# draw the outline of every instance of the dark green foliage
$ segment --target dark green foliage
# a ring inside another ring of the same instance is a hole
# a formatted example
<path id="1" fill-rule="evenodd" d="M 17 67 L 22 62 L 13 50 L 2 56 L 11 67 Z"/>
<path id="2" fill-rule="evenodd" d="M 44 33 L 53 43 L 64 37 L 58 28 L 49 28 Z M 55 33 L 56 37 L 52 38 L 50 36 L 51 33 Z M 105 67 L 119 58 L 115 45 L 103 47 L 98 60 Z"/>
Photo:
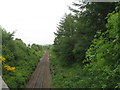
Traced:
<path id="1" fill-rule="evenodd" d="M 17 39 L 17 37 L 14 41 L 13 37 L 14 33 L 10 34 L 12 33 L 5 32 L 7 31 L 5 30 L 1 28 L 0 27 L 0 32 L 2 32 L 2 56 L 6 58 L 6 62 L 3 63 L 3 78 L 6 83 L 7 83 L 8 87 L 13 88 L 21 88 L 25 87 L 25 85 L 28 81 L 32 73 L 35 69 L 35 68 L 38 63 L 40 59 L 40 58 L 43 54 L 42 46 L 34 44 L 30 46 L 31 45 L 27 46 L 21 39 Z M 16 68 L 15 71 L 15 72 L 6 71 L 4 68 L 4 65 L 9 65 Z"/>
<path id="2" fill-rule="evenodd" d="M 76 43 L 74 36 L 74 17 L 70 14 L 66 16 L 65 16 L 63 20 L 61 21 L 59 26 L 58 29 L 57 33 L 54 33 L 58 36 L 56 37 L 54 43 L 55 41 L 54 47 L 55 45 L 54 51 L 55 49 L 56 53 L 61 60 L 65 60 L 66 58 L 66 63 L 69 62 L 67 63 L 72 62 L 76 59 L 74 59 L 73 51 L 72 51 L 74 47 L 75 41 Z"/>
<path id="3" fill-rule="evenodd" d="M 114 11 L 112 4 L 114 5 L 114 3 L 108 3 L 110 4 L 104 3 L 90 3 L 92 4 L 85 5 L 84 4 L 82 8 L 86 8 L 88 10 L 84 11 L 84 10 L 79 13 L 75 11 L 76 15 L 80 15 L 82 17 L 78 18 L 74 20 L 78 20 L 73 23 L 75 26 L 73 32 L 74 30 L 74 36 L 70 37 L 64 36 L 65 37 L 60 37 L 62 32 L 63 32 L 60 28 L 59 31 L 62 31 L 57 33 L 57 37 L 55 39 L 55 43 L 52 54 L 51 59 L 51 68 L 53 71 L 52 76 L 53 80 L 52 83 L 52 87 L 61 88 L 120 88 L 120 37 L 120 3 L 117 3 L 116 11 Z M 74 58 L 73 60 L 78 62 L 74 62 L 69 68 L 69 62 L 67 65 L 66 65 L 66 61 L 67 63 L 68 59 L 69 58 L 64 56 L 70 55 L 71 51 Z M 72 40 L 73 38 L 73 48 L 72 46 L 68 46 Z M 65 60 L 59 60 L 58 57 L 66 57 L 63 59 Z M 67 49 L 62 47 L 64 47 L 65 46 L 69 48 Z M 85 18 L 84 15 L 88 17 Z M 66 49 L 64 50 L 59 50 L 61 49 Z M 63 65 L 67 66 L 65 68 Z M 67 41 L 65 40 L 67 37 Z M 105 11 L 103 9 L 104 7 Z M 100 15 L 100 17 L 97 16 Z M 68 45 L 65 44 L 69 43 L 68 44 Z"/>
<path id="4" fill-rule="evenodd" d="M 105 25 L 107 21 L 106 22 L 105 16 L 106 18 L 107 14 L 113 11 L 115 7 L 115 3 L 84 3 L 86 4 L 82 4 L 78 7 L 83 9 L 83 11 L 79 11 L 81 12 L 75 14 L 77 24 L 76 27 L 76 36 L 75 34 L 77 42 L 75 45 L 74 52 L 74 53 L 77 60 L 79 60 L 80 57 L 82 62 L 83 59 L 85 59 L 85 53 L 89 47 L 91 43 L 91 42 L 93 39 L 96 32 L 97 31 L 99 30 L 100 31 L 104 32 L 106 29 Z"/>
<path id="5" fill-rule="evenodd" d="M 83 9 L 83 11 L 76 12 L 76 10 L 72 9 L 75 13 L 75 15 L 70 14 L 66 15 L 65 16 L 60 22 L 58 26 L 58 29 L 56 34 L 55 32 L 56 37 L 54 43 L 54 51 L 56 51 L 56 56 L 57 54 L 59 59 L 60 58 L 62 60 L 66 60 L 66 62 L 70 62 L 74 63 L 76 62 L 80 62 L 81 65 L 82 63 L 82 62 L 85 58 L 85 53 L 89 47 L 93 39 L 95 34 L 98 30 L 102 32 L 106 31 L 106 27 L 105 26 L 106 22 L 107 22 L 105 18 L 107 15 L 109 13 L 113 11 L 115 7 L 115 3 L 89 3 L 81 4 L 76 4 L 74 3 L 75 7 L 76 5 Z"/>
<path id="6" fill-rule="evenodd" d="M 97 81 L 99 82 L 97 83 L 101 85 L 100 87 L 108 88 L 109 87 L 118 87 L 118 85 L 120 82 L 120 68 L 119 70 L 120 64 L 120 57 L 119 59 L 120 53 L 120 45 L 119 40 L 120 34 L 117 32 L 119 32 L 119 28 L 118 26 L 120 25 L 118 20 L 119 20 L 118 17 L 120 17 L 120 14 L 117 13 L 119 12 L 111 14 L 108 15 L 109 19 L 108 20 L 108 24 L 106 24 L 106 26 L 108 29 L 106 32 L 102 33 L 102 34 L 98 39 L 94 39 L 93 42 L 90 47 L 86 53 L 86 60 L 83 61 L 86 62 L 90 62 L 90 63 L 85 69 L 85 70 L 87 69 L 91 76 L 92 76 L 92 74 L 94 75 L 96 74 L 98 75 L 94 77 L 97 77 L 92 79 Z M 94 84 L 93 87 L 97 87 L 93 81 Z M 98 74 L 96 73 L 100 73 Z M 91 78 L 93 77 L 91 77 L 89 77 Z"/>

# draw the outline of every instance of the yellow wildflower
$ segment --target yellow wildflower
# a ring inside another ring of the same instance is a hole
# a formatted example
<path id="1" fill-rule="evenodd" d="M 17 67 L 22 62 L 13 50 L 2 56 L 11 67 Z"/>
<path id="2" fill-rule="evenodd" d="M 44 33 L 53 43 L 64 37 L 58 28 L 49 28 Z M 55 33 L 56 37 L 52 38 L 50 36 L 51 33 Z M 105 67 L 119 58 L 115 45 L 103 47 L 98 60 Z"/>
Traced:
<path id="1" fill-rule="evenodd" d="M 11 71 L 15 71 L 15 67 L 11 67 L 10 70 Z"/>
<path id="2" fill-rule="evenodd" d="M 8 65 L 4 65 L 4 68 L 8 71 L 16 72 L 15 71 L 15 67 L 12 67 Z M 4 57 L 0 56 L 0 62 L 5 62 L 6 59 Z"/>
<path id="3" fill-rule="evenodd" d="M 15 72 L 15 67 L 10 67 L 9 65 L 5 65 L 4 67 L 7 71 L 11 71 Z"/>
<path id="4" fill-rule="evenodd" d="M 9 68 L 10 66 L 9 65 L 5 65 L 4 68 Z"/>
<path id="5" fill-rule="evenodd" d="M 6 59 L 4 57 L 0 56 L 0 61 L 5 62 Z"/>

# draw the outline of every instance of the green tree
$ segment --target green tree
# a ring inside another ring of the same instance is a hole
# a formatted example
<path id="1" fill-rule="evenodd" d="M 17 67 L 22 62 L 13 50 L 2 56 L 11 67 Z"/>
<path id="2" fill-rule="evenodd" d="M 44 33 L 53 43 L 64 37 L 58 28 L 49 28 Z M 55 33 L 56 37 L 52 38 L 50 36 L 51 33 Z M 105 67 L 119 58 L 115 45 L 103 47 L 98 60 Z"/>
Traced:
<path id="1" fill-rule="evenodd" d="M 74 5 L 79 7 L 82 11 L 81 10 L 77 10 L 70 8 L 76 14 L 72 15 L 72 14 L 65 15 L 64 19 L 63 17 L 58 26 L 58 28 L 57 33 L 55 33 L 56 37 L 54 43 L 54 51 L 56 51 L 56 55 L 60 58 L 67 61 L 74 62 L 78 61 L 79 62 L 82 64 L 82 62 L 85 58 L 85 53 L 89 47 L 97 31 L 101 31 L 102 32 L 106 31 L 106 27 L 105 26 L 106 22 L 107 22 L 105 18 L 107 15 L 109 13 L 113 11 L 114 11 L 115 5 L 117 3 L 90 3 L 78 4 L 74 3 Z"/>

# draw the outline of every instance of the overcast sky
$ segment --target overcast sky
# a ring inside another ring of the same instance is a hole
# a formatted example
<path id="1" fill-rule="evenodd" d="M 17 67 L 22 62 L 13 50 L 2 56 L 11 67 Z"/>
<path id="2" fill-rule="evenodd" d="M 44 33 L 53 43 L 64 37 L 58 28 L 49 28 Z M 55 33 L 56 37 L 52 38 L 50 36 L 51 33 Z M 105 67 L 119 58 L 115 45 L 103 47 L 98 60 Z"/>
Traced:
<path id="1" fill-rule="evenodd" d="M 15 38 L 20 38 L 27 44 L 31 43 L 30 44 L 34 43 L 39 44 L 53 44 L 53 43 L 55 37 L 53 32 L 57 31 L 56 30 L 56 27 L 61 18 L 62 17 L 63 17 L 65 13 L 69 13 L 70 12 L 67 6 L 68 5 L 72 5 L 72 1 L 73 2 L 77 0 L 0 0 L 0 25 L 4 28 L 9 32 L 11 32 L 16 31 L 15 36 Z"/>

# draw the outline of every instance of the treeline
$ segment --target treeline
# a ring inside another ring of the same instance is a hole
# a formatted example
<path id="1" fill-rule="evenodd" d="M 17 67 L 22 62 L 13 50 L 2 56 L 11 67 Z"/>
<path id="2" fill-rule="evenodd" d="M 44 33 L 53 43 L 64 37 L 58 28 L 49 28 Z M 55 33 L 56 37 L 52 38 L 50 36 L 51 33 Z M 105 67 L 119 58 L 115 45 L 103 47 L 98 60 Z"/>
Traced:
<path id="1" fill-rule="evenodd" d="M 51 59 L 51 69 L 53 70 L 52 79 L 53 77 L 52 85 L 53 87 L 62 88 L 60 87 L 67 88 L 120 88 L 120 57 L 119 59 L 120 53 L 120 4 L 118 1 L 117 3 L 113 2 L 106 2 L 102 3 L 98 2 L 94 3 L 85 2 L 81 4 L 79 3 L 73 3 L 74 7 L 75 6 L 79 8 L 77 10 L 70 7 L 70 10 L 72 10 L 74 14 L 68 14 L 63 17 L 60 22 L 58 26 L 57 32 L 55 33 L 56 37 L 54 43 L 53 51 Z"/>
<path id="2" fill-rule="evenodd" d="M 6 30 L 2 28 L 0 28 L 0 32 L 2 33 L 0 37 L 2 37 L 2 45 L 1 43 L 2 49 L 2 54 L 0 58 L 0 61 L 1 59 L 3 63 L 2 64 L 2 75 L 3 79 L 7 84 L 9 88 L 24 88 L 30 77 L 32 73 L 35 69 L 36 66 L 40 60 L 40 59 L 44 52 L 43 50 L 43 46 L 35 44 L 30 45 L 26 45 L 22 40 L 17 38 L 15 40 L 14 37 L 14 32 L 12 33 L 6 32 Z"/>

